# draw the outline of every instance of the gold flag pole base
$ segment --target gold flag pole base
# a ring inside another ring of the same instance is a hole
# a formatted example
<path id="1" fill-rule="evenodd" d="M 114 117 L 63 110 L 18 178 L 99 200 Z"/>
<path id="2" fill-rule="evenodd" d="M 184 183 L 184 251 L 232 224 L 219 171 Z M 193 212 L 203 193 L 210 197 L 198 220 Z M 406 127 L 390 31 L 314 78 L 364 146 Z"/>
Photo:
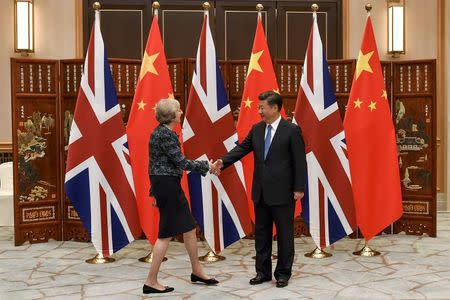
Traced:
<path id="1" fill-rule="evenodd" d="M 327 258 L 332 256 L 332 254 L 324 251 L 318 247 L 316 247 L 312 252 L 306 253 L 305 252 L 304 256 L 309 258 L 320 259 Z"/>
<path id="2" fill-rule="evenodd" d="M 147 263 L 151 263 L 153 259 L 153 251 L 151 251 L 147 256 L 139 258 L 138 260 L 141 262 Z M 167 261 L 167 257 L 164 257 L 162 261 L 163 262 Z"/>
<path id="3" fill-rule="evenodd" d="M 207 263 L 213 263 L 218 261 L 222 261 L 226 259 L 225 257 L 214 253 L 213 251 L 208 251 L 204 256 L 200 256 L 199 259 L 201 261 Z"/>
<path id="4" fill-rule="evenodd" d="M 371 257 L 380 255 L 380 252 L 376 251 L 369 247 L 368 242 L 369 241 L 365 240 L 365 244 L 364 246 L 361 250 L 353 252 L 353 256 L 354 255 L 365 257 Z"/>
<path id="5" fill-rule="evenodd" d="M 110 263 L 115 261 L 115 259 L 110 257 L 104 257 L 103 255 L 99 254 L 96 255 L 96 256 L 90 259 L 85 260 L 86 263 L 93 264 L 101 264 Z"/>

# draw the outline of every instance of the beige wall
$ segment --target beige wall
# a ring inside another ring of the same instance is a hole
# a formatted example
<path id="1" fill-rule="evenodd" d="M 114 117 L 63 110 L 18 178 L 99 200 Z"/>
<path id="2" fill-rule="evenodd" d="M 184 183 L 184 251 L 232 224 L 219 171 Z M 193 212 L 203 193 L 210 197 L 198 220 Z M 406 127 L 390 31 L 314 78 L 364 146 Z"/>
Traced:
<path id="1" fill-rule="evenodd" d="M 10 65 L 10 57 L 14 55 L 14 38 L 13 34 L 14 28 L 14 16 L 13 1 L 3 1 L 0 11 L 0 45 L 2 45 L 0 48 L 0 108 L 0 142 L 5 141 L 11 141 L 11 110 Z"/>
<path id="2" fill-rule="evenodd" d="M 406 0 L 406 6 L 405 11 L 406 17 L 405 21 L 406 33 L 406 54 L 401 56 L 399 59 L 429 59 L 437 57 L 437 20 L 437 0 Z M 392 58 L 387 55 L 387 0 L 348 0 L 348 13 L 349 17 L 348 26 L 348 39 L 349 43 L 348 54 L 348 58 L 357 58 L 366 19 L 365 4 L 370 1 L 373 8 L 371 12 L 371 17 L 377 43 L 379 55 L 381 60 L 389 60 Z"/>
<path id="3" fill-rule="evenodd" d="M 54 59 L 71 58 L 75 58 L 75 2 L 78 0 L 37 0 L 35 4 L 35 46 L 36 52 L 30 57 L 35 58 L 49 58 Z M 10 57 L 20 57 L 19 54 L 14 53 L 14 10 L 13 1 L 7 1 L 3 0 L 1 4 L 0 15 L 0 26 L 1 30 L 0 39 L 0 66 L 1 70 L 0 75 L 0 141 L 12 141 L 11 132 L 11 104 L 10 69 Z"/>

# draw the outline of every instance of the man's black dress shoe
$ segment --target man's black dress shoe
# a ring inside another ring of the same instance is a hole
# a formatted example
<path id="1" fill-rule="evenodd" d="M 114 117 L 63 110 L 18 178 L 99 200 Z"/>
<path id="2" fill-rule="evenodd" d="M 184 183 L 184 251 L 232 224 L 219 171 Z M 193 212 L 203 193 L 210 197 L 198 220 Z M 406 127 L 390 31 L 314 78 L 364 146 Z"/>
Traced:
<path id="1" fill-rule="evenodd" d="M 146 285 L 145 283 L 143 287 L 143 292 L 144 294 L 157 293 L 166 293 L 174 291 L 174 288 L 172 287 L 165 286 L 165 289 L 163 290 L 159 290 Z"/>
<path id="2" fill-rule="evenodd" d="M 258 273 L 254 278 L 250 279 L 249 284 L 252 285 L 257 285 L 267 281 L 271 281 L 271 278 L 269 277 L 265 277 L 261 274 Z"/>
<path id="3" fill-rule="evenodd" d="M 277 279 L 276 283 L 276 287 L 278 288 L 282 288 L 287 286 L 288 284 L 288 280 L 286 279 Z"/>
<path id="4" fill-rule="evenodd" d="M 191 282 L 201 282 L 207 285 L 214 285 L 219 283 L 216 279 L 212 278 L 208 279 L 204 279 L 192 273 L 191 274 Z"/>

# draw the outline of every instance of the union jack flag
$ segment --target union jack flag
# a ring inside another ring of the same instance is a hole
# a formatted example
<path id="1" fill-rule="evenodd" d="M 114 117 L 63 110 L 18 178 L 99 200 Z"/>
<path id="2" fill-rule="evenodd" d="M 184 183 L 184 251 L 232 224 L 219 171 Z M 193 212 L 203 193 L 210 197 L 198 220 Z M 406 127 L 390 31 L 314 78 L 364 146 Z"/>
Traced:
<path id="1" fill-rule="evenodd" d="M 234 147 L 238 140 L 231 112 L 218 63 L 208 20 L 208 12 L 205 13 L 192 81 L 183 128 L 184 149 L 188 159 L 216 159 L 221 157 Z M 188 176 L 192 212 L 203 232 L 206 240 L 211 248 L 216 253 L 221 252 L 224 248 L 250 233 L 252 229 L 248 209 L 243 171 L 241 163 L 239 162 L 228 168 L 218 177 L 208 174 L 205 178 L 191 172 Z"/>
<path id="2" fill-rule="evenodd" d="M 313 24 L 311 30 L 306 54 L 303 69 L 294 116 L 294 121 L 301 127 L 305 143 L 306 156 L 308 169 L 308 178 L 304 197 L 302 201 L 302 218 L 309 226 L 310 233 L 316 245 L 322 249 L 353 232 L 356 228 L 356 223 L 346 143 L 342 122 L 332 85 L 331 79 L 317 24 L 317 15 L 313 12 Z"/>
<path id="3" fill-rule="evenodd" d="M 71 127 L 67 158 L 65 185 L 65 191 L 76 210 L 90 236 L 94 246 L 99 254 L 107 257 L 125 246 L 135 239 L 141 232 L 136 206 L 134 187 L 128 151 L 127 139 L 119 105 L 104 47 L 103 41 L 100 30 L 98 10 L 96 11 L 95 22 L 92 29 L 73 120 Z"/>

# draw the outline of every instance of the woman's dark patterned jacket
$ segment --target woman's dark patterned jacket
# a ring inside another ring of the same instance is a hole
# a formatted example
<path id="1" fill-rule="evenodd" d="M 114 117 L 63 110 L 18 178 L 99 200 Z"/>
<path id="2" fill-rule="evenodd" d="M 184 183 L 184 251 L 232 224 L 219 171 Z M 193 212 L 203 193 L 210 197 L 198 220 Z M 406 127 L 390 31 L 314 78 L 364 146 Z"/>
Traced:
<path id="1" fill-rule="evenodd" d="M 167 127 L 161 124 L 154 129 L 151 135 L 149 145 L 149 175 L 157 175 L 182 176 L 182 171 L 185 170 L 199 173 L 203 176 L 205 176 L 209 170 L 209 165 L 207 161 L 201 161 L 187 160 L 181 151 L 180 143 L 177 134 Z"/>

